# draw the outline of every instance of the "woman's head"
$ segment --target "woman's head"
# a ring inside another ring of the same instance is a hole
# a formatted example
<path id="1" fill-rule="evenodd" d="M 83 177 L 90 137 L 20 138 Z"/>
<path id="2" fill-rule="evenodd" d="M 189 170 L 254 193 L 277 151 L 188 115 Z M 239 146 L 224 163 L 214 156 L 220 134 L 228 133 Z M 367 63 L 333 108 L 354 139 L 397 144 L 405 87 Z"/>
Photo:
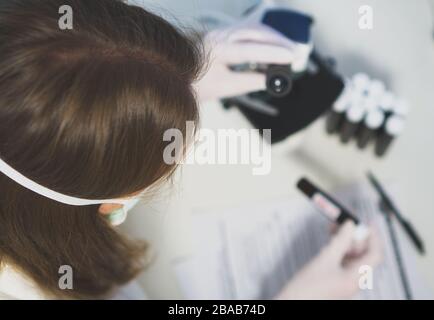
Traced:
<path id="1" fill-rule="evenodd" d="M 176 128 L 185 133 L 185 121 L 197 121 L 198 112 L 191 84 L 199 74 L 201 65 L 201 52 L 195 44 L 162 19 L 140 8 L 126 5 L 118 0 L 8 0 L 0 3 L 0 158 L 25 176 L 46 187 L 68 195 L 90 199 L 120 198 L 133 194 L 169 177 L 175 167 L 163 162 L 163 150 L 168 142 L 163 141 L 163 134 L 167 129 Z M 90 297 L 100 295 L 129 280 L 139 271 L 142 246 L 126 240 L 110 227 L 98 213 L 99 206 L 70 206 L 43 197 L 19 185 L 0 173 L 0 260 L 19 267 L 48 292 L 73 297 Z M 74 272 L 74 291 L 60 291 L 58 287 L 58 270 L 61 265 L 71 265 Z M 66 4 L 73 9 L 73 30 L 59 29 L 59 8 Z"/>

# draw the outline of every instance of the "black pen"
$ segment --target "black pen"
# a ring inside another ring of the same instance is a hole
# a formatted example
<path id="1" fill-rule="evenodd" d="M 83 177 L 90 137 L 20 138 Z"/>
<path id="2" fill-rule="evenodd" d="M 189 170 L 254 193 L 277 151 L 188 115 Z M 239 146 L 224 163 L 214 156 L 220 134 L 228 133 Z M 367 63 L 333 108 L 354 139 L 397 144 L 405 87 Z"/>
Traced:
<path id="1" fill-rule="evenodd" d="M 400 213 L 397 208 L 392 201 L 388 196 L 378 181 L 370 171 L 367 174 L 369 180 L 379 194 L 381 198 L 382 203 L 388 211 L 394 215 L 405 231 L 421 255 L 425 253 L 424 245 L 420 237 L 415 230 L 411 223 L 404 218 Z"/>

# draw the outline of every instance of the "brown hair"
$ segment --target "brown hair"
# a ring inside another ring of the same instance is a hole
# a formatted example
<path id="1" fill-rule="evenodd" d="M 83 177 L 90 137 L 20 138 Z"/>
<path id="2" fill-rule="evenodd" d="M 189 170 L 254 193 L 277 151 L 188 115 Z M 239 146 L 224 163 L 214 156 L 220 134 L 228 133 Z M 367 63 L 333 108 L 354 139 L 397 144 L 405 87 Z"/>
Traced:
<path id="1" fill-rule="evenodd" d="M 169 177 L 175 167 L 163 162 L 163 150 L 169 142 L 162 141 L 165 129 L 176 128 L 185 133 L 185 121 L 198 121 L 198 113 L 192 85 L 201 70 L 201 50 L 197 43 L 159 17 L 138 7 L 129 6 L 118 0 L 9 0 L 0 2 L 0 158 L 27 177 L 53 190 L 76 197 L 97 199 L 122 197 L 147 188 Z M 98 212 L 98 206 L 69 206 L 40 196 L 0 174 L 0 262 L 10 264 L 18 268 L 32 279 L 49 295 L 67 298 L 91 298 L 105 296 L 118 286 L 134 278 L 142 268 L 143 244 L 126 238 L 113 229 Z M 69 265 L 73 268 L 74 290 L 60 290 L 58 286 L 60 265 Z M 69 5 L 73 10 L 73 30 L 61 30 L 58 25 L 59 9 L 63 5 Z"/>

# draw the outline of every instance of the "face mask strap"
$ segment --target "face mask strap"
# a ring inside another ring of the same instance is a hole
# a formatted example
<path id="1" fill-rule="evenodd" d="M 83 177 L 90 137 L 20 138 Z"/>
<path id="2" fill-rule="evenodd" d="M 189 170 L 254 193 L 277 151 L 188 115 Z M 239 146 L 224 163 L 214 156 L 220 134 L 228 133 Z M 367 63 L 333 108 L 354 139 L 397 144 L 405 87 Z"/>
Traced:
<path id="1" fill-rule="evenodd" d="M 66 195 L 55 191 L 45 187 L 37 183 L 26 177 L 14 169 L 1 159 L 0 160 L 0 171 L 8 177 L 17 183 L 26 188 L 40 195 L 55 201 L 65 204 L 75 206 L 82 206 L 100 204 L 108 203 L 113 204 L 120 204 L 124 205 L 128 203 L 131 199 L 105 199 L 99 200 L 85 199 Z"/>

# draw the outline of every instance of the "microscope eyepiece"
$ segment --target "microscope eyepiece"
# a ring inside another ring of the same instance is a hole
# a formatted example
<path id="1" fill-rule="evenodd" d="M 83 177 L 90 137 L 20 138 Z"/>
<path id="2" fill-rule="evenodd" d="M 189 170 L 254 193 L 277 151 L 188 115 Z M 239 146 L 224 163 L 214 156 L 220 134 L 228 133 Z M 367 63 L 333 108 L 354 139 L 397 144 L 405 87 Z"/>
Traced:
<path id="1" fill-rule="evenodd" d="M 271 96 L 276 97 L 282 97 L 287 95 L 291 91 L 292 85 L 291 69 L 289 65 L 269 65 L 266 74 L 266 83 L 267 91 Z"/>

